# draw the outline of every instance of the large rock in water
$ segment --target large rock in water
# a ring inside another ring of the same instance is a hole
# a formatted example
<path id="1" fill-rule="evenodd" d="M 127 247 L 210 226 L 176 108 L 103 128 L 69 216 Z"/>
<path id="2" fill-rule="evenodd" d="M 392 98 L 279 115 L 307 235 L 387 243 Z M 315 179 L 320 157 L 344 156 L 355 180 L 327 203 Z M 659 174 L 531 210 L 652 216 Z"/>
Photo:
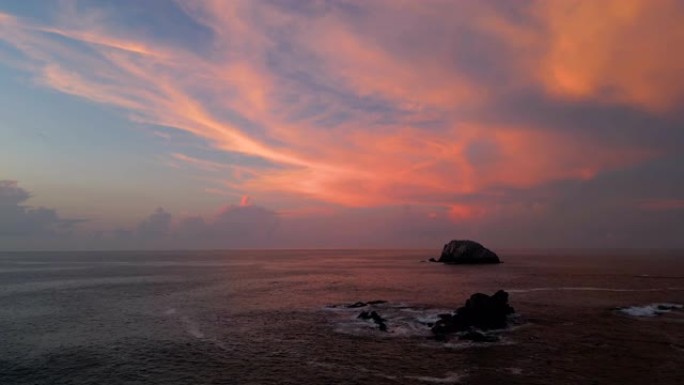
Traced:
<path id="1" fill-rule="evenodd" d="M 431 329 L 436 338 L 442 340 L 452 333 L 468 331 L 474 329 L 484 330 L 501 329 L 506 328 L 508 324 L 508 316 L 514 313 L 514 309 L 508 304 L 508 293 L 502 290 L 498 290 L 495 294 L 491 296 L 481 293 L 475 293 L 467 300 L 465 305 L 459 308 L 453 314 L 441 314 L 439 319 Z"/>
<path id="2" fill-rule="evenodd" d="M 495 263 L 501 263 L 497 255 L 497 254 L 486 248 L 477 242 L 469 240 L 453 240 L 444 245 L 441 256 L 437 262 L 440 262 L 454 264 L 472 264 Z"/>

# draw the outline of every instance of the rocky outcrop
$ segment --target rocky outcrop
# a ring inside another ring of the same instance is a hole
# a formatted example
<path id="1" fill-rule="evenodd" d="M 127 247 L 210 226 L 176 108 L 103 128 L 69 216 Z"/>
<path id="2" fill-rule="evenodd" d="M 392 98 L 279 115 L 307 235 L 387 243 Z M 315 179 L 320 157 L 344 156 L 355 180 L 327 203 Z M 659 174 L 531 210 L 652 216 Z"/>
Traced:
<path id="1" fill-rule="evenodd" d="M 449 334 L 463 332 L 466 339 L 474 340 L 483 339 L 479 334 L 473 332 L 474 328 L 481 331 L 496 329 L 502 329 L 508 326 L 508 319 L 510 315 L 514 313 L 514 309 L 508 304 L 508 293 L 502 290 L 498 290 L 495 294 L 491 296 L 481 293 L 474 293 L 466 302 L 465 306 L 460 307 L 453 314 L 442 314 L 431 330 L 435 337 L 440 340 L 446 340 Z"/>
<path id="2" fill-rule="evenodd" d="M 519 316 L 514 314 L 514 309 L 508 304 L 509 294 L 500 289 L 493 295 L 478 293 L 471 295 L 464 305 L 453 312 L 440 314 L 437 309 L 421 306 L 411 306 L 406 304 L 388 302 L 383 300 L 361 301 L 326 306 L 326 308 L 335 311 L 330 312 L 331 316 L 339 319 L 342 332 L 362 333 L 373 332 L 383 332 L 390 336 L 407 336 L 411 335 L 424 337 L 430 333 L 439 341 L 451 340 L 455 338 L 474 343 L 485 343 L 499 341 L 505 333 L 505 329 L 512 324 L 518 324 L 522 321 Z"/>
<path id="3" fill-rule="evenodd" d="M 500 263 L 498 255 L 475 241 L 467 240 L 453 240 L 444 245 L 440 258 L 437 262 L 452 264 L 477 264 Z"/>

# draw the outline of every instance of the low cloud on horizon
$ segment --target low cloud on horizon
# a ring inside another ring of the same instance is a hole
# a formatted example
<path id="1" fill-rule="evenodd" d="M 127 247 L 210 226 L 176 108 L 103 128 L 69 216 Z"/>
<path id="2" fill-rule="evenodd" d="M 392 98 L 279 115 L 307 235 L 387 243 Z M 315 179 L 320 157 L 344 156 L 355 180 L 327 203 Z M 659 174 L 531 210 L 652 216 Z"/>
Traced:
<path id="1" fill-rule="evenodd" d="M 679 201 L 659 201 L 633 200 L 641 203 L 631 206 L 612 201 L 612 196 L 602 193 L 602 187 L 592 183 L 556 186 L 560 190 L 572 190 L 575 197 L 599 195 L 596 207 L 582 206 L 571 199 L 548 198 L 554 194 L 540 191 L 540 199 L 530 200 L 521 195 L 513 204 L 499 206 L 495 204 L 483 209 L 498 210 L 497 221 L 487 220 L 455 221 L 452 211 L 428 212 L 409 205 L 378 210 L 361 208 L 333 211 L 293 212 L 272 210 L 252 203 L 246 198 L 239 203 L 225 205 L 208 217 L 175 215 L 159 207 L 130 227 L 96 231 L 88 230 L 86 225 L 97 221 L 93 219 L 71 219 L 62 217 L 55 209 L 29 207 L 22 204 L 32 195 L 15 181 L 0 181 L 0 242 L 4 250 L 61 250 L 240 249 L 309 248 L 437 248 L 450 239 L 469 238 L 480 240 L 496 248 L 661 248 L 684 247 L 680 235 L 684 205 Z"/>

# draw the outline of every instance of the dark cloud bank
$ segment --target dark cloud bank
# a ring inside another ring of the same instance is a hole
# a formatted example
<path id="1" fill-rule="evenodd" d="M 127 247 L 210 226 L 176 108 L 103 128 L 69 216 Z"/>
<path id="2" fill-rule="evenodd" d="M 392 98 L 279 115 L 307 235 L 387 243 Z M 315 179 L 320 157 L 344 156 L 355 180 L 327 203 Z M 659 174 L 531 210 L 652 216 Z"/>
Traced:
<path id="1" fill-rule="evenodd" d="M 283 216 L 274 210 L 250 204 L 228 205 L 211 217 L 177 217 L 162 208 L 155 209 L 135 227 L 95 233 L 88 229 L 91 221 L 63 217 L 54 209 L 29 207 L 25 203 L 32 195 L 15 181 L 0 181 L 0 250 L 159 249 L 294 248 L 437 247 L 450 238 L 474 238 L 497 247 L 532 248 L 682 248 L 684 244 L 680 234 L 684 224 L 684 205 L 653 204 L 652 196 L 662 197 L 663 202 L 681 202 L 675 198 L 684 192 L 677 181 L 684 179 L 683 171 L 673 172 L 671 163 L 681 161 L 675 158 L 644 165 L 639 169 L 609 173 L 589 181 L 561 182 L 529 190 L 506 191 L 507 201 L 475 197 L 485 207 L 490 207 L 494 214 L 482 219 L 455 221 L 446 213 L 427 213 L 421 209 L 409 206 L 368 209 L 343 209 L 336 214 L 302 217 Z M 634 185 L 634 176 L 651 175 L 642 179 L 640 184 Z M 669 170 L 668 178 L 661 177 L 659 171 Z"/>
<path id="2" fill-rule="evenodd" d="M 66 219 L 59 216 L 55 210 L 41 207 L 33 208 L 24 204 L 31 196 L 29 192 L 19 186 L 16 181 L 6 180 L 0 180 L 0 239 L 10 237 L 55 237 L 68 235 L 73 229 L 75 225 L 83 221 L 78 219 Z"/>

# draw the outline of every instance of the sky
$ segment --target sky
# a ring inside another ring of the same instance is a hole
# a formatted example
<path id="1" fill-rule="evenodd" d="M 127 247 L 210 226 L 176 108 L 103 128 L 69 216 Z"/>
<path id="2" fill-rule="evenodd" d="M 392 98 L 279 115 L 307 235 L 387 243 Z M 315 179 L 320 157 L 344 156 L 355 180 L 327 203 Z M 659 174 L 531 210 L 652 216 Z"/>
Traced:
<path id="1" fill-rule="evenodd" d="M 527 1 L 461 0 L 182 0 L 0 1 L 0 250 L 291 248 L 438 248 L 450 239 L 474 239 L 494 248 L 683 248 L 684 241 L 684 50 L 684 2 L 677 0 L 531 0 Z"/>

